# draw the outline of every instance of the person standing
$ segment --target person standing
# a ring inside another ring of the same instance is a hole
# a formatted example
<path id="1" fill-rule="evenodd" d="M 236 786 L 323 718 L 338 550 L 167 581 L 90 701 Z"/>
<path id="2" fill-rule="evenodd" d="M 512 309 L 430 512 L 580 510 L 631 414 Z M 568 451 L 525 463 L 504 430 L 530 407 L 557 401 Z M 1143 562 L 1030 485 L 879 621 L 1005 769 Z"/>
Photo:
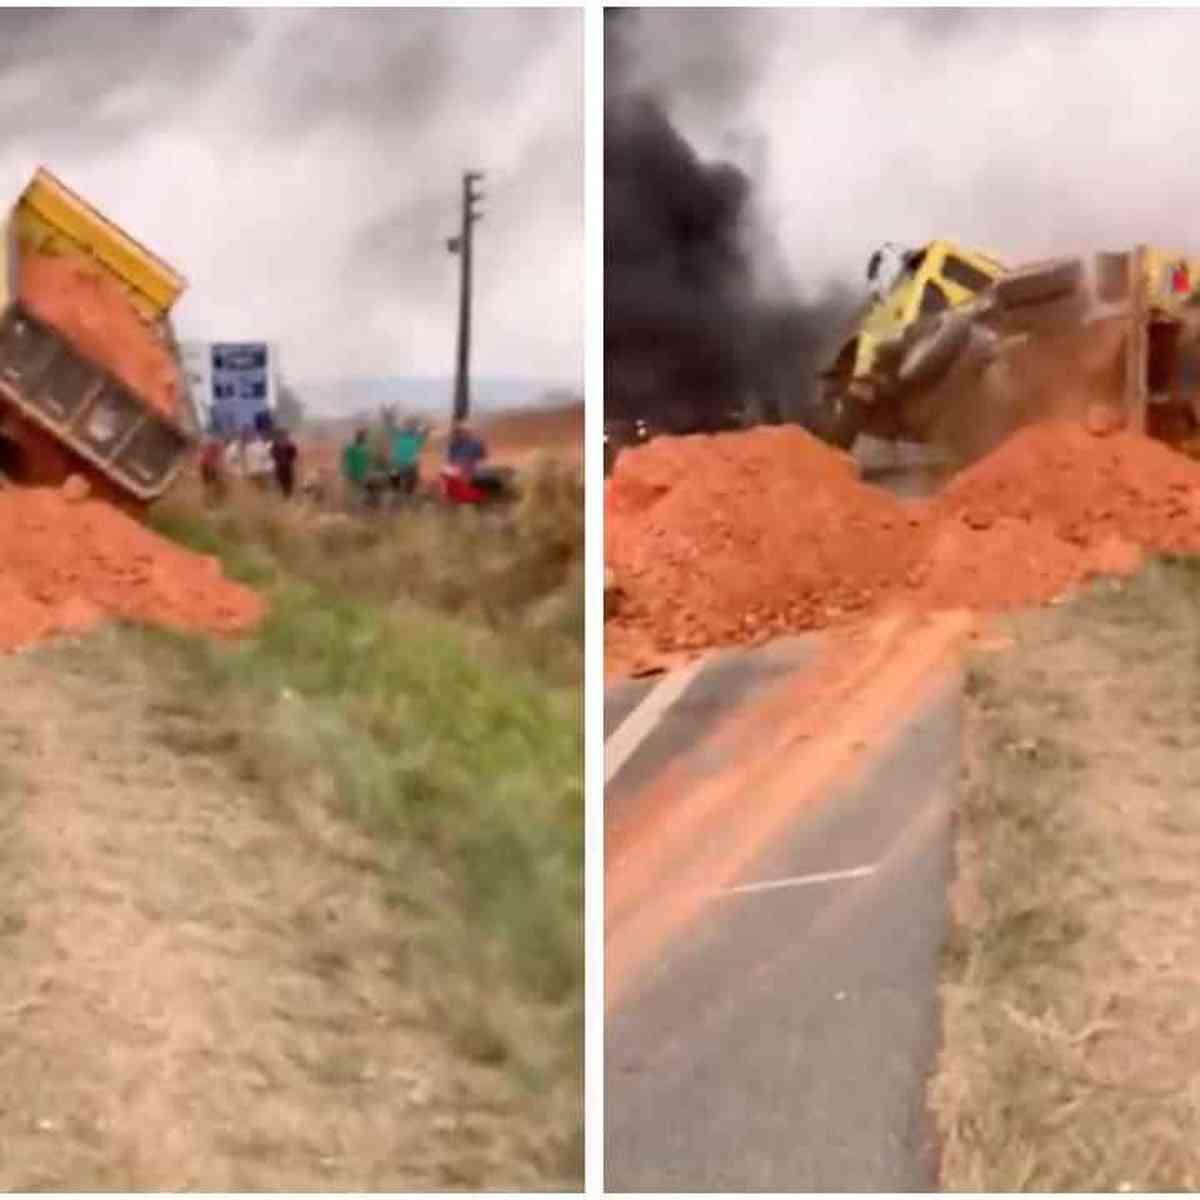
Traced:
<path id="1" fill-rule="evenodd" d="M 205 496 L 208 503 L 217 503 L 222 497 L 224 491 L 222 473 L 223 448 L 222 440 L 213 434 L 205 440 L 200 456 L 199 465 Z"/>
<path id="2" fill-rule="evenodd" d="M 271 447 L 271 457 L 273 462 L 276 481 L 284 498 L 289 500 L 294 493 L 297 460 L 299 455 L 298 447 L 286 429 L 279 428 L 275 431 Z"/>
<path id="3" fill-rule="evenodd" d="M 273 475 L 272 444 L 263 433 L 258 432 L 251 439 L 247 448 L 247 473 L 258 489 L 264 491 L 268 489 Z"/>
<path id="4" fill-rule="evenodd" d="M 225 451 L 225 465 L 228 476 L 232 479 L 239 480 L 246 477 L 247 469 L 247 446 L 249 439 L 248 430 L 242 430 L 237 436 L 230 438 Z"/>
<path id="5" fill-rule="evenodd" d="M 448 463 L 461 472 L 466 479 L 472 480 L 479 465 L 487 456 L 486 448 L 480 439 L 475 436 L 470 426 L 464 422 L 456 422 L 452 429 L 448 440 L 446 454 Z"/>
<path id="6" fill-rule="evenodd" d="M 360 503 L 364 500 L 370 467 L 370 454 L 366 429 L 359 429 L 352 440 L 344 447 L 342 459 L 342 474 L 350 492 L 353 501 Z"/>
<path id="7" fill-rule="evenodd" d="M 413 418 L 392 433 L 390 451 L 390 472 L 394 489 L 409 496 L 413 495 L 419 482 L 420 471 L 419 467 L 420 457 L 429 434 L 429 429 Z"/>

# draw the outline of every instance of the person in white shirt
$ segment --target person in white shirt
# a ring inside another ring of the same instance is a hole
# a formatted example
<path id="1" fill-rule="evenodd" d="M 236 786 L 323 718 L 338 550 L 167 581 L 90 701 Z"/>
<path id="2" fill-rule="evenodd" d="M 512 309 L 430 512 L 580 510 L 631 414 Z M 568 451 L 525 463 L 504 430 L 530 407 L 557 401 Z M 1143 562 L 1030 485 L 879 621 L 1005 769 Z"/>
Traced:
<path id="1" fill-rule="evenodd" d="M 229 438 L 224 455 L 225 466 L 229 477 L 235 480 L 244 479 L 246 471 L 246 438 L 243 432 L 241 436 Z"/>
<path id="2" fill-rule="evenodd" d="M 259 433 L 246 443 L 246 475 L 257 486 L 264 489 L 270 485 L 274 470 L 270 442 Z"/>

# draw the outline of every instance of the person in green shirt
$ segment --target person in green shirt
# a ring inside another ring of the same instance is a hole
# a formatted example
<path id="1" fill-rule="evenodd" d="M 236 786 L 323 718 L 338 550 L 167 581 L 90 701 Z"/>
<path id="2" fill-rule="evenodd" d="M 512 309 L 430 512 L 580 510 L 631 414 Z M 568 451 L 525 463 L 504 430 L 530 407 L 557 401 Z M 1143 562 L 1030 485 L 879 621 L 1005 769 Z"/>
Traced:
<path id="1" fill-rule="evenodd" d="M 370 466 L 370 457 L 366 430 L 359 429 L 352 440 L 344 447 L 342 459 L 342 474 L 354 499 L 360 501 L 364 499 Z"/>
<path id="2" fill-rule="evenodd" d="M 410 496 L 414 493 L 419 481 L 419 460 L 429 433 L 428 428 L 415 419 L 407 422 L 392 433 L 390 449 L 390 476 L 394 490 Z"/>

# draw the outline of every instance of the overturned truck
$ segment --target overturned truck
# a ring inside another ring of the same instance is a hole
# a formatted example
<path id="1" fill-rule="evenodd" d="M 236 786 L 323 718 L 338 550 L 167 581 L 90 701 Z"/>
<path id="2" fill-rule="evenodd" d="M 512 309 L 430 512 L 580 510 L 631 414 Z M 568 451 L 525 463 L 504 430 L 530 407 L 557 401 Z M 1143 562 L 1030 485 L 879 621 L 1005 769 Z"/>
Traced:
<path id="1" fill-rule="evenodd" d="M 10 484 L 54 484 L 81 473 L 99 493 L 130 506 L 145 505 L 162 495 L 177 477 L 198 437 L 198 426 L 187 392 L 169 312 L 187 284 L 181 276 L 45 170 L 40 168 L 8 214 L 0 245 L 0 472 Z"/>
<path id="2" fill-rule="evenodd" d="M 1072 257 L 1007 269 L 993 256 L 941 239 L 914 251 L 886 247 L 873 257 L 867 273 L 874 293 L 819 382 L 813 425 L 818 435 L 847 450 L 861 434 L 889 441 L 939 442 L 971 454 L 985 451 L 1019 425 L 1059 405 L 1063 416 L 1073 402 L 1103 401 L 1113 421 L 1188 448 L 1198 442 L 1194 402 L 1200 381 L 1200 261 L 1151 247 L 1097 255 L 1092 263 Z M 1058 390 L 1049 400 L 1037 392 L 1038 377 Z"/>

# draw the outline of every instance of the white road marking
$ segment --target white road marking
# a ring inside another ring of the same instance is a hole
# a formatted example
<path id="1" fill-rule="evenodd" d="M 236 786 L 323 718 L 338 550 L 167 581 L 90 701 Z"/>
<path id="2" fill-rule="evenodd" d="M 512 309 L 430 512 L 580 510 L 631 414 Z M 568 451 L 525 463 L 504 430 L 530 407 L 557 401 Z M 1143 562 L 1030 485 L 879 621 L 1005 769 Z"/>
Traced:
<path id="1" fill-rule="evenodd" d="M 723 889 L 717 894 L 722 895 L 745 894 L 867 877 L 873 874 L 877 869 L 878 863 L 843 870 L 758 882 Z"/>
<path id="2" fill-rule="evenodd" d="M 680 669 L 670 673 L 645 696 L 643 700 L 605 742 L 605 784 L 612 780 L 670 708 L 708 663 L 708 658 L 700 658 Z"/>

